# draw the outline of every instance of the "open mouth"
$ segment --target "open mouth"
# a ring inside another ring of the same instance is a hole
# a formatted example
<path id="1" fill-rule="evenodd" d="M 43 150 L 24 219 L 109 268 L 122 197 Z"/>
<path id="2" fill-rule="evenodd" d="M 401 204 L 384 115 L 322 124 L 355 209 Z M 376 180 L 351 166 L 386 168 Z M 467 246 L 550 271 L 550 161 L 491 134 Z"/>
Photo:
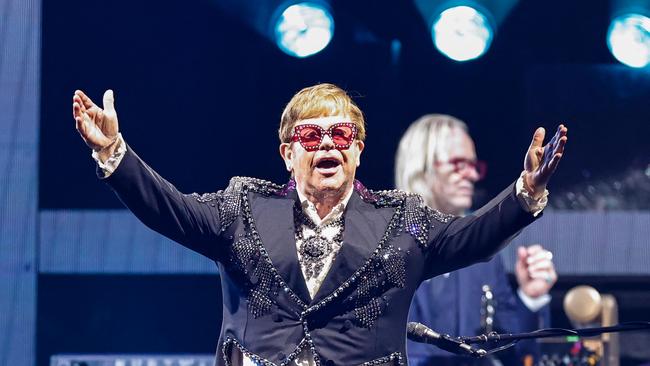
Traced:
<path id="1" fill-rule="evenodd" d="M 324 159 L 318 162 L 316 166 L 317 168 L 326 169 L 332 168 L 336 167 L 340 165 L 340 163 L 338 160 L 331 158 L 333 159 Z"/>
<path id="2" fill-rule="evenodd" d="M 341 163 L 338 159 L 334 158 L 323 158 L 319 160 L 318 160 L 315 165 L 316 169 L 322 173 L 327 174 L 332 174 L 336 172 L 338 167 L 342 164 Z"/>

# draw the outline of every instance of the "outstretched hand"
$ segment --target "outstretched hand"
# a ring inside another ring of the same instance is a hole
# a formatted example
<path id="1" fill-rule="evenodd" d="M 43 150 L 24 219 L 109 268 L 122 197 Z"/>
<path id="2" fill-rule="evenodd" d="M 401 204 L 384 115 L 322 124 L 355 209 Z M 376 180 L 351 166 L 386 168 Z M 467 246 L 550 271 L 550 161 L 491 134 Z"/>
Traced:
<path id="1" fill-rule="evenodd" d="M 80 90 L 76 90 L 73 97 L 73 116 L 75 120 L 77 130 L 86 144 L 95 151 L 99 151 L 108 147 L 116 141 L 119 130 L 117 115 L 114 106 L 114 98 L 112 90 L 107 90 L 103 96 L 103 109 L 96 105 L 85 93 Z"/>
<path id="2" fill-rule="evenodd" d="M 558 128 L 555 134 L 546 145 L 542 145 L 545 137 L 545 129 L 541 127 L 536 130 L 529 148 L 525 157 L 524 166 L 525 171 L 524 180 L 524 187 L 536 198 L 542 195 L 551 177 L 555 171 L 563 155 L 565 145 L 567 141 L 567 128 L 561 124 Z"/>

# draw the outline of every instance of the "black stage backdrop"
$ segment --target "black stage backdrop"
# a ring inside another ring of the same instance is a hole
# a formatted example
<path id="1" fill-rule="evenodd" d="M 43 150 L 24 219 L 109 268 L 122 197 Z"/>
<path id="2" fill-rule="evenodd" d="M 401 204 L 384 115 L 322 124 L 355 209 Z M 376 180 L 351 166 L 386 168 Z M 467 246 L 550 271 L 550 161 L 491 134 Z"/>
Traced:
<path id="1" fill-rule="evenodd" d="M 212 191 L 225 186 L 232 175 L 249 175 L 281 182 L 288 180 L 278 153 L 277 127 L 283 107 L 297 90 L 318 82 L 333 82 L 350 91 L 367 116 L 368 138 L 358 177 L 372 188 L 390 188 L 393 184 L 393 159 L 398 139 L 409 123 L 422 114 L 435 112 L 453 114 L 468 122 L 481 158 L 489 163 L 489 178 L 481 186 L 492 196 L 517 176 L 535 126 L 553 128 L 562 121 L 570 127 L 571 143 L 553 188 L 627 166 L 632 159 L 647 159 L 650 154 L 645 137 L 649 135 L 650 74 L 618 65 L 607 50 L 605 39 L 609 18 L 609 1 L 596 1 L 588 3 L 557 1 L 525 1 L 518 4 L 498 29 L 492 47 L 484 57 L 472 62 L 455 63 L 436 52 L 424 22 L 411 1 L 333 1 L 336 30 L 330 46 L 312 58 L 296 59 L 285 55 L 246 23 L 222 10 L 231 3 L 204 0 L 192 1 L 135 2 L 123 0 L 86 2 L 75 0 L 66 2 L 44 1 L 43 10 L 42 109 L 40 145 L 40 208 L 116 208 L 121 206 L 101 184 L 97 184 L 90 155 L 72 127 L 71 98 L 74 89 L 83 89 L 98 102 L 105 88 L 114 88 L 122 132 L 128 142 L 147 162 L 184 191 Z M 391 51 L 394 39 L 402 45 L 398 54 Z"/>
<path id="2" fill-rule="evenodd" d="M 184 192 L 205 192 L 224 188 L 232 175 L 249 175 L 281 182 L 288 178 L 278 154 L 277 128 L 283 107 L 297 90 L 318 82 L 333 82 L 351 92 L 367 117 L 368 137 L 358 176 L 370 188 L 385 189 L 393 186 L 393 157 L 400 135 L 414 119 L 425 113 L 449 113 L 466 121 L 476 141 L 479 157 L 489 163 L 488 179 L 480 185 L 484 198 L 497 193 L 520 173 L 524 154 L 536 125 L 552 128 L 562 121 L 570 127 L 570 146 L 551 190 L 559 190 L 623 171 L 632 164 L 650 162 L 647 138 L 650 133 L 650 74 L 618 65 L 606 49 L 605 36 L 609 21 L 610 1 L 577 2 L 553 0 L 521 1 L 498 29 L 492 47 L 482 59 L 461 64 L 446 59 L 434 49 L 427 27 L 411 1 L 340 0 L 332 2 L 336 24 L 334 39 L 327 49 L 312 58 L 297 59 L 286 56 L 242 19 L 223 10 L 238 1 L 50 1 L 43 1 L 39 182 L 39 209 L 51 211 L 82 209 L 103 210 L 123 207 L 110 191 L 96 179 L 90 153 L 76 133 L 71 115 L 71 100 L 74 89 L 83 89 L 98 103 L 105 88 L 114 88 L 123 136 L 139 155 Z M 220 295 L 217 275 L 153 275 L 72 273 L 41 273 L 38 278 L 37 337 L 38 364 L 46 364 L 49 356 L 56 353 L 171 352 L 214 352 L 220 321 Z M 633 295 L 622 294 L 623 321 L 648 317 L 638 305 L 647 303 L 647 277 L 620 278 L 613 284 L 605 278 L 562 278 L 556 287 L 553 306 L 555 325 L 566 326 L 558 301 L 571 285 L 581 283 L 606 284 L 603 290 L 614 291 L 618 285 Z"/>

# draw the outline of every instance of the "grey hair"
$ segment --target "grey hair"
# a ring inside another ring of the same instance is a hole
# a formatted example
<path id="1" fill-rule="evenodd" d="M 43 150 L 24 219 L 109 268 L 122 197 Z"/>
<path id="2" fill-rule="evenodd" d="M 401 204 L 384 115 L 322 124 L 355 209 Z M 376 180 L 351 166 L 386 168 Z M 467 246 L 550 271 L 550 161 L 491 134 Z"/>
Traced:
<path id="1" fill-rule="evenodd" d="M 432 194 L 427 181 L 427 175 L 433 174 L 433 165 L 436 160 L 438 147 L 442 141 L 446 140 L 453 129 L 459 128 L 466 132 L 469 131 L 466 123 L 450 115 L 438 114 L 427 114 L 418 119 L 410 125 L 400 140 L 395 160 L 395 188 L 421 195 L 427 204 L 431 205 L 433 200 Z"/>

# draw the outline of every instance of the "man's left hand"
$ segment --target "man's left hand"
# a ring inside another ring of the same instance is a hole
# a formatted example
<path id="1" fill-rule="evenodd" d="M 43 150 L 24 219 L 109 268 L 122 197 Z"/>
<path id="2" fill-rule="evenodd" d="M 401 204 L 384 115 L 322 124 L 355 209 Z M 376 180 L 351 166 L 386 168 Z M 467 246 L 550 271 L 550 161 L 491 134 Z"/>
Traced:
<path id="1" fill-rule="evenodd" d="M 540 245 L 536 244 L 529 247 L 519 247 L 517 253 L 517 262 L 515 268 L 516 279 L 522 292 L 533 299 L 548 293 L 557 280 L 557 277 L 552 260 L 552 253 L 544 248 Z"/>
<path id="2" fill-rule="evenodd" d="M 540 127 L 535 132 L 530 146 L 527 152 L 524 163 L 525 174 L 524 177 L 524 187 L 533 198 L 537 198 L 541 197 L 545 190 L 549 180 L 556 169 L 562 157 L 567 139 L 567 128 L 561 124 L 558 128 L 555 134 L 547 144 L 543 145 L 545 134 L 544 128 Z"/>

